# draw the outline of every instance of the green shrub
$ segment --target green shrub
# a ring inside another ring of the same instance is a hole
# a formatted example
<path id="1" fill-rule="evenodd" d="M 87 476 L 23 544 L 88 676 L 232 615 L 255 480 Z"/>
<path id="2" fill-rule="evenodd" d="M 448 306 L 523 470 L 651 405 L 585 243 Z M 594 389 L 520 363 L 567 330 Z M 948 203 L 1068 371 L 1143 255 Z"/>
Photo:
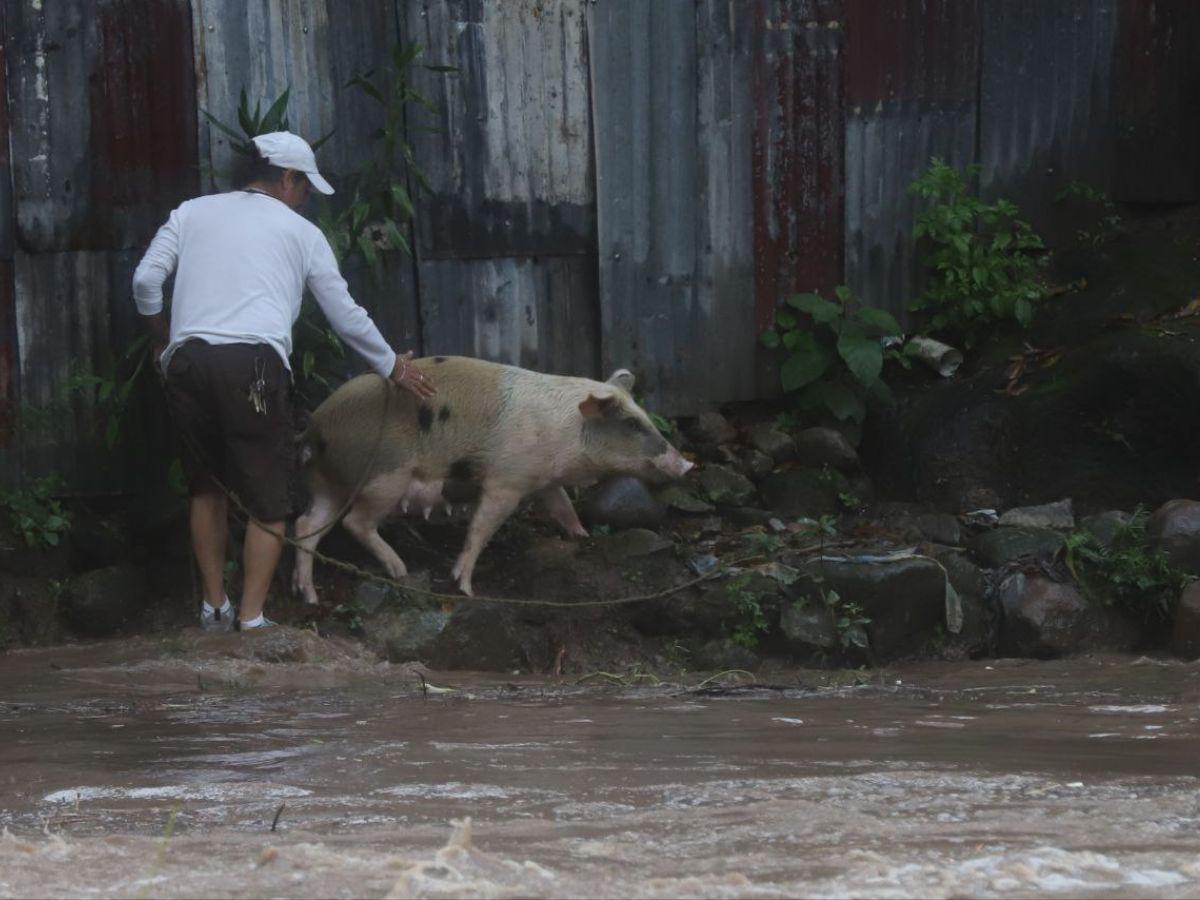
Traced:
<path id="1" fill-rule="evenodd" d="M 31 548 L 58 546 L 62 538 L 70 529 L 70 514 L 52 494 L 58 484 L 54 478 L 42 478 L 33 481 L 29 486 L 17 491 L 0 491 L 0 504 L 8 513 L 14 530 L 21 535 L 26 545 Z"/>
<path id="2" fill-rule="evenodd" d="M 776 314 L 773 326 L 761 335 L 764 346 L 788 350 L 781 369 L 781 383 L 785 392 L 796 393 L 798 406 L 804 410 L 826 410 L 838 420 L 861 422 L 865 416 L 867 395 L 889 396 L 881 375 L 885 359 L 894 358 L 905 360 L 904 353 L 882 347 L 880 336 L 900 334 L 900 326 L 889 312 L 857 302 L 848 288 L 839 285 L 831 302 L 815 293 L 798 294 L 787 298 Z"/>
<path id="3" fill-rule="evenodd" d="M 1149 512 L 1140 506 L 1128 522 L 1118 529 L 1110 546 L 1104 547 L 1091 532 L 1077 531 L 1068 536 L 1066 543 L 1066 563 L 1085 593 L 1105 605 L 1126 611 L 1144 623 L 1165 623 L 1171 619 L 1182 591 L 1194 577 L 1174 568 L 1164 552 L 1153 547 L 1146 534 Z"/>
<path id="4" fill-rule="evenodd" d="M 914 236 L 930 246 L 922 259 L 933 277 L 928 288 L 912 305 L 913 310 L 927 313 L 930 330 L 971 346 L 987 326 L 1015 320 L 1023 329 L 1031 323 L 1036 305 L 1046 294 L 1036 277 L 1036 252 L 1045 249 L 1041 239 L 1026 222 L 1019 219 L 1017 206 L 1003 199 L 987 204 L 968 189 L 964 175 L 936 157 L 925 174 L 909 185 L 908 191 L 930 204 L 917 217 Z M 969 178 L 979 173 L 978 165 L 967 168 Z"/>

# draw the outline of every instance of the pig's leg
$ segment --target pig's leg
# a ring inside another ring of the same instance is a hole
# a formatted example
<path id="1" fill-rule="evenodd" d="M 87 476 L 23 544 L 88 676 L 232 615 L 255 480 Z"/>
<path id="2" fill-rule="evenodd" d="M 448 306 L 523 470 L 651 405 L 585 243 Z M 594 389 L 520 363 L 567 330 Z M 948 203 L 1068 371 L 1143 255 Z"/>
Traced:
<path id="1" fill-rule="evenodd" d="M 467 540 L 451 573 L 456 578 L 463 593 L 472 595 L 471 581 L 474 567 L 481 552 L 495 532 L 517 507 L 522 497 L 521 492 L 510 489 L 502 489 L 485 485 L 479 504 L 469 526 Z"/>
<path id="2" fill-rule="evenodd" d="M 588 533 L 581 523 L 571 501 L 564 488 L 560 485 L 555 485 L 543 489 L 535 494 L 536 501 L 542 510 L 552 518 L 569 535 L 577 537 L 587 537 Z"/>
<path id="3" fill-rule="evenodd" d="M 396 505 L 396 491 L 390 490 L 393 485 L 385 485 L 368 491 L 364 491 L 343 520 L 343 525 L 361 543 L 375 555 L 391 578 L 400 578 L 407 575 L 407 568 L 395 551 L 377 532 L 378 525 Z"/>
<path id="4" fill-rule="evenodd" d="M 308 510 L 297 519 L 294 531 L 298 538 L 293 583 L 294 590 L 302 595 L 307 603 L 315 605 L 319 602 L 313 580 L 313 553 L 337 514 L 340 504 L 334 496 L 318 485 L 314 485 L 312 502 Z"/>

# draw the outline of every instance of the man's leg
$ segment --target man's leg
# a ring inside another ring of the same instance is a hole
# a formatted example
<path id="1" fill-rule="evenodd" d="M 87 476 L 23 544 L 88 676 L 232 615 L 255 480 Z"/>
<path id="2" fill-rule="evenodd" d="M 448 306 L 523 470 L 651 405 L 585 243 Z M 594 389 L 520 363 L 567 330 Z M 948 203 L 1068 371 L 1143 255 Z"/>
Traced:
<path id="1" fill-rule="evenodd" d="M 267 595 L 281 554 L 283 544 L 279 536 L 284 533 L 286 522 L 282 521 L 258 524 L 252 522 L 247 525 L 243 553 L 244 576 L 243 589 L 239 610 L 239 617 L 242 622 L 254 620 L 262 614 Z"/>
<path id="2" fill-rule="evenodd" d="M 205 602 L 214 609 L 220 609 L 225 602 L 224 569 L 228 534 L 227 503 L 225 496 L 218 492 L 204 492 L 193 495 L 190 502 L 189 521 L 193 552 L 201 575 Z"/>

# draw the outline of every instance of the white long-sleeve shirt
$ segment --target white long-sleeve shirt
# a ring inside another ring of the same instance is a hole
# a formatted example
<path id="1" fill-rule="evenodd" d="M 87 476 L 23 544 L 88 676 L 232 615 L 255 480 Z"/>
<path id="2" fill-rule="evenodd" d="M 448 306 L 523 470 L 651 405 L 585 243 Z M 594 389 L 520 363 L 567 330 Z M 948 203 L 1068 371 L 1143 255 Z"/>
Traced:
<path id="1" fill-rule="evenodd" d="M 163 311 L 162 285 L 172 272 L 176 270 L 170 322 L 170 343 L 159 364 L 165 372 L 173 352 L 184 342 L 195 337 L 212 344 L 266 343 L 275 348 L 288 368 L 292 344 L 292 327 L 299 314 L 305 285 L 310 289 L 336 333 L 377 372 L 388 377 L 397 357 L 364 309 L 354 302 L 338 269 L 333 251 L 320 229 L 279 200 L 258 192 L 235 191 L 188 200 L 176 209 L 158 231 L 133 275 L 133 293 L 139 312 L 149 316 Z"/>

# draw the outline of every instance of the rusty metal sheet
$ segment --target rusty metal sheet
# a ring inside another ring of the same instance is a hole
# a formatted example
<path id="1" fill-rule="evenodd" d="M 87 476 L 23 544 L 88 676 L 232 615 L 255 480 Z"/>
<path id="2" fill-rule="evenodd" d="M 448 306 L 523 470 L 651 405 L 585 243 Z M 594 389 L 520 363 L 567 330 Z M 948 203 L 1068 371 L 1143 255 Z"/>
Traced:
<path id="1" fill-rule="evenodd" d="M 844 51 L 843 0 L 758 0 L 755 14 L 754 79 L 755 112 L 753 158 L 755 292 L 755 325 L 759 331 L 769 326 L 781 297 L 800 291 L 830 291 L 843 280 L 843 187 L 844 119 L 842 96 Z"/>
<path id="2" fill-rule="evenodd" d="M 1023 217 L 1050 242 L 1070 233 L 1072 226 L 1055 197 L 1073 180 L 1107 191 L 1112 183 L 1112 57 L 1116 15 L 1115 0 L 1057 0 L 1053 4 L 1032 0 L 984 0 L 983 11 L 982 54 L 979 121 L 980 189 L 986 197 L 1004 196 L 1018 204 Z"/>
<path id="3" fill-rule="evenodd" d="M 359 262 L 345 266 L 344 273 L 352 295 L 357 302 L 366 309 L 385 338 L 396 351 L 402 353 L 411 349 L 417 356 L 422 355 L 421 319 L 417 296 L 415 267 L 412 258 L 398 251 L 389 251 L 381 256 L 382 276 L 378 278 L 366 265 Z"/>
<path id="4" fill-rule="evenodd" d="M 8 116 L 8 45 L 11 40 L 7 22 L 7 4 L 0 2 L 0 261 L 11 261 L 15 247 L 15 211 L 13 207 L 12 176 L 10 161 L 10 132 Z M 0 291 L 5 289 L 0 284 Z"/>
<path id="5" fill-rule="evenodd" d="M 139 333 L 141 326 L 128 288 L 138 256 L 132 251 L 17 254 L 15 261 L 15 322 L 19 345 L 19 401 L 23 410 L 42 409 L 62 398 L 64 382 L 74 373 L 113 373 L 118 358 Z M 138 463 L 138 447 L 129 454 L 113 456 L 103 450 L 103 425 L 90 405 L 80 397 L 64 414 L 40 418 L 37 429 L 23 429 L 21 439 L 25 475 L 56 474 L 73 493 L 122 490 Z"/>
<path id="6" fill-rule="evenodd" d="M 244 88 L 253 108 L 256 99 L 263 99 L 263 112 L 270 101 L 290 87 L 289 122 L 292 130 L 312 141 L 329 132 L 336 122 L 335 85 L 332 75 L 328 9 L 325 0 L 192 0 L 198 105 L 237 131 L 237 111 L 240 93 Z M 201 159 L 203 164 L 206 190 L 227 189 L 238 158 L 224 135 L 204 120 L 199 122 Z"/>
<path id="7" fill-rule="evenodd" d="M 414 84 L 441 108 L 437 118 L 414 107 L 408 123 L 417 158 L 435 192 L 424 205 L 419 232 L 422 259 L 594 253 L 595 215 L 590 121 L 585 0 L 507 0 L 503 4 L 459 0 L 404 0 L 406 38 L 424 46 L 429 63 L 457 66 L 458 72 L 446 74 L 414 69 Z M 419 132 L 412 126 L 435 127 L 438 131 Z"/>
<path id="8" fill-rule="evenodd" d="M 752 147 L 753 103 L 744 88 L 751 83 L 751 19 L 736 15 L 736 5 L 728 2 L 670 2 L 647 4 L 625 0 L 609 0 L 591 7 L 589 26 L 597 185 L 602 358 L 605 370 L 625 365 L 637 374 L 649 402 L 657 411 L 673 414 L 692 413 L 717 403 L 748 398 L 754 392 L 753 213 L 750 155 Z M 738 233 L 736 239 L 713 240 L 721 230 Z"/>
<path id="9" fill-rule="evenodd" d="M 1117 122 L 1115 198 L 1122 201 L 1176 203 L 1193 202 L 1200 197 L 1200 114 L 1200 4 L 1190 0 L 1118 0 L 1116 79 L 1116 110 Z"/>
<path id="10" fill-rule="evenodd" d="M 9 74 L 9 102 L 17 240 L 28 251 L 132 248 L 148 240 L 168 209 L 196 191 L 196 161 L 190 17 L 187 0 L 59 0 L 53 3 L 31 3 L 8 0 L 6 9 Z"/>
<path id="11" fill-rule="evenodd" d="M 595 377 L 599 374 L 599 342 L 596 324 L 597 303 L 594 261 L 581 256 L 493 258 L 473 260 L 435 259 L 419 263 L 424 355 L 468 355 L 551 373 Z"/>
<path id="12" fill-rule="evenodd" d="M 934 155 L 962 168 L 975 160 L 979 38 L 979 0 L 898 0 L 882 5 L 869 0 L 846 0 L 845 268 L 847 285 L 867 303 L 887 309 L 904 324 L 919 281 L 911 230 L 917 206 L 906 190 L 908 184 L 925 170 Z"/>

